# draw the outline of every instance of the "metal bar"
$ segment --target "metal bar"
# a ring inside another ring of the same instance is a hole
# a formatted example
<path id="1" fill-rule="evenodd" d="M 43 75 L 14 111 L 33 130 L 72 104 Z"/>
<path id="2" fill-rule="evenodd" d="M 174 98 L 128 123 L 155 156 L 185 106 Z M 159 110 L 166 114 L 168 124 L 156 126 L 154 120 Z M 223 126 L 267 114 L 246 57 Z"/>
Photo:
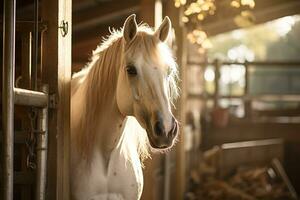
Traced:
<path id="1" fill-rule="evenodd" d="M 32 73 L 31 72 L 32 77 L 32 87 L 31 89 L 37 90 L 37 79 L 38 57 L 38 53 L 39 29 L 38 30 L 39 22 L 39 0 L 34 0 L 34 23 L 33 40 L 32 51 L 33 49 L 32 56 L 32 69 L 31 67 Z"/>
<path id="2" fill-rule="evenodd" d="M 16 105 L 32 106 L 37 107 L 46 107 L 48 104 L 48 94 L 42 92 L 34 91 L 18 88 L 14 88 L 14 101 Z"/>
<path id="3" fill-rule="evenodd" d="M 45 198 L 46 183 L 47 161 L 48 138 L 48 107 L 42 108 L 44 109 L 39 110 L 38 119 L 38 128 L 39 132 L 37 136 L 37 167 L 36 186 L 36 200 L 44 200 Z M 43 92 L 48 93 L 48 88 L 45 84 L 42 89 Z"/>
<path id="4" fill-rule="evenodd" d="M 15 0 L 4 0 L 3 29 L 3 69 L 2 108 L 2 113 L 3 117 L 2 121 L 3 133 L 3 148 L 4 146 L 3 155 L 3 162 L 4 160 L 3 169 L 4 174 L 3 185 L 3 200 L 13 200 L 13 171 L 14 139 L 14 95 L 13 91 L 14 85 L 14 78 L 15 56 L 15 32 L 16 10 L 16 4 Z"/>

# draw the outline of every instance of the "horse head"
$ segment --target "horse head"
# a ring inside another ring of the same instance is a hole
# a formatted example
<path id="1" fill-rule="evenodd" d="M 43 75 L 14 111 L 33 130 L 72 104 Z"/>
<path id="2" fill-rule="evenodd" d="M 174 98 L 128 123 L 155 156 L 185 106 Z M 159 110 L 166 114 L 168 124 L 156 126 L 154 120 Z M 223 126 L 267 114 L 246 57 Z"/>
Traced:
<path id="1" fill-rule="evenodd" d="M 172 103 L 173 97 L 177 96 L 177 88 L 176 84 L 177 70 L 176 63 L 166 42 L 171 31 L 171 21 L 167 16 L 156 31 L 151 32 L 138 26 L 135 19 L 135 15 L 131 15 L 126 20 L 123 27 L 124 55 L 124 66 L 120 67 L 118 75 L 116 97 L 119 110 L 124 116 L 134 116 L 140 124 L 146 131 L 151 146 L 156 149 L 164 149 L 172 146 L 178 134 L 178 123 L 172 112 Z"/>

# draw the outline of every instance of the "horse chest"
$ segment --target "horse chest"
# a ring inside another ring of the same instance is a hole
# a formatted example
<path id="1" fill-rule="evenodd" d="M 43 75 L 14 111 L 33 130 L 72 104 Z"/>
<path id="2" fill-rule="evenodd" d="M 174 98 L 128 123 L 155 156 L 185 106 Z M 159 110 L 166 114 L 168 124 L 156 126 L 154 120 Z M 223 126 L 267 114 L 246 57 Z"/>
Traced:
<path id="1" fill-rule="evenodd" d="M 141 167 L 139 159 L 137 155 L 131 155 L 131 161 L 126 160 L 125 156 L 120 156 L 120 152 L 117 151 L 112 153 L 111 157 L 111 161 L 109 162 L 108 169 L 108 188 L 109 192 L 118 191 L 124 195 L 124 198 L 130 200 L 139 199 L 141 195 L 143 186 L 143 176 Z"/>
<path id="2" fill-rule="evenodd" d="M 140 164 L 136 165 L 133 163 L 139 161 L 137 155 L 131 155 L 132 162 L 129 162 L 119 150 L 115 149 L 112 153 L 107 167 L 101 155 L 96 155 L 93 160 L 90 170 L 84 169 L 84 167 L 78 166 L 74 180 L 77 183 L 73 189 L 75 191 L 77 199 L 84 200 L 98 200 L 111 199 L 132 200 L 139 199 L 141 195 L 143 186 L 143 177 L 142 170 Z M 117 195 L 114 199 L 111 195 Z"/>

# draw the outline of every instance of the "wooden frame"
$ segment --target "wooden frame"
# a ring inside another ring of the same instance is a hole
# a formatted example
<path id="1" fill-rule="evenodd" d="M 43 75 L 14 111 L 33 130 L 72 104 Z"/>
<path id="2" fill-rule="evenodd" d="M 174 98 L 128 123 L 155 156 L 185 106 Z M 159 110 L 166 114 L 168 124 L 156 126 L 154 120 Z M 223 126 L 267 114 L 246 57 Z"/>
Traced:
<path id="1" fill-rule="evenodd" d="M 72 8 L 72 0 L 44 0 L 41 2 L 42 8 L 41 16 L 42 20 L 47 22 L 48 28 L 44 35 L 42 43 L 42 51 L 43 69 L 42 74 L 43 78 L 43 82 L 49 84 L 49 93 L 51 96 L 51 103 L 54 108 L 49 110 L 49 137 L 48 178 L 46 199 L 68 200 L 70 198 L 69 193 L 69 173 L 70 125 L 70 91 L 71 69 L 71 38 L 72 24 L 71 20 Z M 63 26 L 65 24 L 65 31 L 64 33 Z"/>

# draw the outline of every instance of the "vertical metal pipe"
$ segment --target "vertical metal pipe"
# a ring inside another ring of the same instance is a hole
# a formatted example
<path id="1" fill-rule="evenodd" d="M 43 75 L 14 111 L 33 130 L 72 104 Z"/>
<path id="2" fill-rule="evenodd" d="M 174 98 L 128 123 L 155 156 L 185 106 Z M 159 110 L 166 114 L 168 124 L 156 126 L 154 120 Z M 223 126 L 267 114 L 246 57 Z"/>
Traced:
<path id="1" fill-rule="evenodd" d="M 14 86 L 14 77 L 15 55 L 15 27 L 16 7 L 15 0 L 4 0 L 3 28 L 3 71 L 2 106 L 2 110 L 3 142 L 3 159 L 4 163 L 3 168 L 4 176 L 3 174 L 4 180 L 3 186 L 4 188 L 4 200 L 13 200 L 13 165 L 14 143 L 14 94 L 13 90 Z"/>
<path id="2" fill-rule="evenodd" d="M 38 63 L 38 51 L 39 31 L 39 26 L 38 28 L 39 22 L 39 0 L 34 0 L 34 27 L 33 36 L 33 40 L 32 51 L 33 49 L 32 56 L 32 74 L 31 72 L 32 78 L 32 85 L 31 83 L 32 88 L 31 89 L 37 90 L 37 81 Z"/>
<path id="3" fill-rule="evenodd" d="M 48 138 L 48 106 L 44 107 L 44 108 L 39 110 L 38 117 L 38 125 L 37 146 L 37 161 L 36 182 L 36 200 L 44 200 L 45 198 L 46 181 L 47 169 L 47 158 Z M 48 93 L 48 88 L 45 84 L 42 88 L 43 93 Z"/>

